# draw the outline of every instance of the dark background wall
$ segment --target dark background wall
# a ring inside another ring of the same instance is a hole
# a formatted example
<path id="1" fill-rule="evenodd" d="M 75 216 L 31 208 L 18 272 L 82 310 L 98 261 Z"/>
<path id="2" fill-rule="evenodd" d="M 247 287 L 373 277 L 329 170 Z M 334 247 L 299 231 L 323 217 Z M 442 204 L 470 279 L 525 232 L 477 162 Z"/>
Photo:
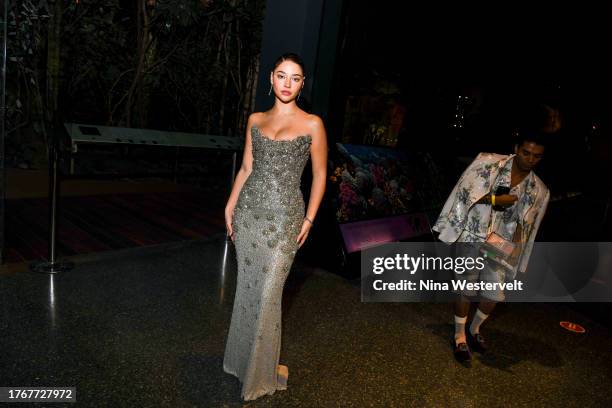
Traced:
<path id="1" fill-rule="evenodd" d="M 311 107 L 312 112 L 326 118 L 328 111 L 328 103 L 332 87 L 331 83 L 336 55 L 338 31 L 342 6 L 342 0 L 294 0 L 290 1 L 276 0 L 267 0 L 261 59 L 255 107 L 255 111 L 263 111 L 269 109 L 273 103 L 273 96 L 267 95 L 270 88 L 269 76 L 273 64 L 277 57 L 287 52 L 295 52 L 303 58 L 306 66 L 306 83 L 301 98 L 305 99 Z"/>

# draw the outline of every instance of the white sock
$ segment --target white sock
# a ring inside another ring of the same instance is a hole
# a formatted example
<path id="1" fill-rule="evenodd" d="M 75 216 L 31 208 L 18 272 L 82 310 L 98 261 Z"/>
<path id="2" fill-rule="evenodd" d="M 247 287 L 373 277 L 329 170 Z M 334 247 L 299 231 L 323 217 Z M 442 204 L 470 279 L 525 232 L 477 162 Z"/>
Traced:
<path id="1" fill-rule="evenodd" d="M 466 341 L 465 327 L 467 320 L 467 316 L 463 317 L 460 317 L 456 315 L 454 316 L 455 326 L 455 340 L 456 344 L 463 343 L 467 342 Z"/>
<path id="2" fill-rule="evenodd" d="M 470 333 L 473 335 L 479 333 L 479 329 L 482 323 L 490 316 L 484 313 L 479 309 L 477 309 L 477 310 L 470 326 Z"/>

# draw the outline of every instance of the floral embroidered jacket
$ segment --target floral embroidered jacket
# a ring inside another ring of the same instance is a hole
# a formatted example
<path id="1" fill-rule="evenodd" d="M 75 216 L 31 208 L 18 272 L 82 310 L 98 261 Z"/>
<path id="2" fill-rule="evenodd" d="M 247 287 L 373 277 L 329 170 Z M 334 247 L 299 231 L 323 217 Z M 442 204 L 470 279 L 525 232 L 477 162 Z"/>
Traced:
<path id="1" fill-rule="evenodd" d="M 480 153 L 464 172 L 449 196 L 435 224 L 432 229 L 440 233 L 439 240 L 450 244 L 456 242 L 464 230 L 468 228 L 468 222 L 470 211 L 476 202 L 491 192 L 500 171 L 515 155 L 502 155 L 490 153 Z M 520 241 L 522 248 L 514 273 L 518 271 L 524 273 L 526 270 L 536 234 L 545 213 L 550 197 L 550 193 L 547 187 L 533 172 L 529 173 L 524 194 L 518 199 L 521 204 L 518 222 L 521 227 L 522 234 Z"/>

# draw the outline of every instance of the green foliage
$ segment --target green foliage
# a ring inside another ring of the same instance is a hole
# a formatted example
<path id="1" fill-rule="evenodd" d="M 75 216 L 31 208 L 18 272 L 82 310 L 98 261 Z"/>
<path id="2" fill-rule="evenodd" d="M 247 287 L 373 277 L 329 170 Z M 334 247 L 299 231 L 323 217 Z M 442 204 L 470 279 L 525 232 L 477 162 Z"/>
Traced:
<path id="1" fill-rule="evenodd" d="M 121 96 L 125 91 L 125 84 L 133 67 L 134 45 L 127 25 L 131 19 L 121 8 L 118 0 L 81 0 L 79 6 L 73 3 L 66 10 L 64 18 L 62 45 L 62 76 L 64 80 L 62 91 L 64 104 L 62 108 L 68 118 L 88 123 L 113 123 L 112 107 L 113 101 Z"/>
<path id="2" fill-rule="evenodd" d="M 155 123 L 157 127 L 218 134 L 235 134 L 244 124 L 243 106 L 255 84 L 253 74 L 258 64 L 261 42 L 261 29 L 264 1 L 235 0 L 210 2 L 200 1 L 162 0 L 157 3 L 153 20 L 154 34 L 157 39 L 157 52 L 159 60 L 167 55 L 168 61 L 159 67 L 155 97 L 152 102 L 152 112 L 171 112 L 167 117 L 171 123 Z"/>
<path id="3" fill-rule="evenodd" d="M 114 125 L 133 123 L 138 112 L 145 114 L 142 127 L 222 134 L 235 134 L 243 125 L 255 82 L 261 42 L 261 29 L 265 0 L 155 0 L 57 0 L 64 2 L 61 20 L 59 103 L 61 120 Z M 50 0 L 11 0 L 9 4 L 9 38 L 7 82 L 8 130 L 17 138 L 21 131 L 33 132 L 38 129 L 43 137 L 47 90 L 47 47 L 49 24 L 54 2 Z M 147 4 L 145 20 L 138 11 L 138 4 Z M 139 39 L 147 46 L 139 49 Z"/>
<path id="4" fill-rule="evenodd" d="M 49 17 L 49 7 L 46 0 L 10 0 L 8 8 L 7 25 L 7 76 L 6 80 L 7 130 L 8 135 L 33 122 L 40 120 L 41 112 L 40 102 L 41 98 L 40 75 L 38 68 L 40 61 L 40 52 L 45 46 L 46 30 Z M 37 129 L 41 126 L 36 124 Z"/>

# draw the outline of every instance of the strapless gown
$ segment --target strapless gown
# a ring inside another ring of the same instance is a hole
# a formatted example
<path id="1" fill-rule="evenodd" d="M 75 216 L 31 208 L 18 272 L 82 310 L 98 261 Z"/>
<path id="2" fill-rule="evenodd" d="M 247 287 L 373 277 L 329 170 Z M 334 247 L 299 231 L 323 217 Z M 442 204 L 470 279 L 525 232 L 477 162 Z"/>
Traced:
<path id="1" fill-rule="evenodd" d="M 232 316 L 225 350 L 223 366 L 225 372 L 235 375 L 242 382 L 241 397 L 245 400 L 251 400 L 287 387 L 277 376 L 281 342 L 281 303 L 283 288 L 298 247 L 296 240 L 304 219 L 304 203 L 300 187 L 301 176 L 310 154 L 311 135 L 304 135 L 288 140 L 275 140 L 267 138 L 255 125 L 251 130 L 253 158 L 252 171 L 242 187 L 235 209 L 232 224 L 237 260 L 237 283 Z"/>

